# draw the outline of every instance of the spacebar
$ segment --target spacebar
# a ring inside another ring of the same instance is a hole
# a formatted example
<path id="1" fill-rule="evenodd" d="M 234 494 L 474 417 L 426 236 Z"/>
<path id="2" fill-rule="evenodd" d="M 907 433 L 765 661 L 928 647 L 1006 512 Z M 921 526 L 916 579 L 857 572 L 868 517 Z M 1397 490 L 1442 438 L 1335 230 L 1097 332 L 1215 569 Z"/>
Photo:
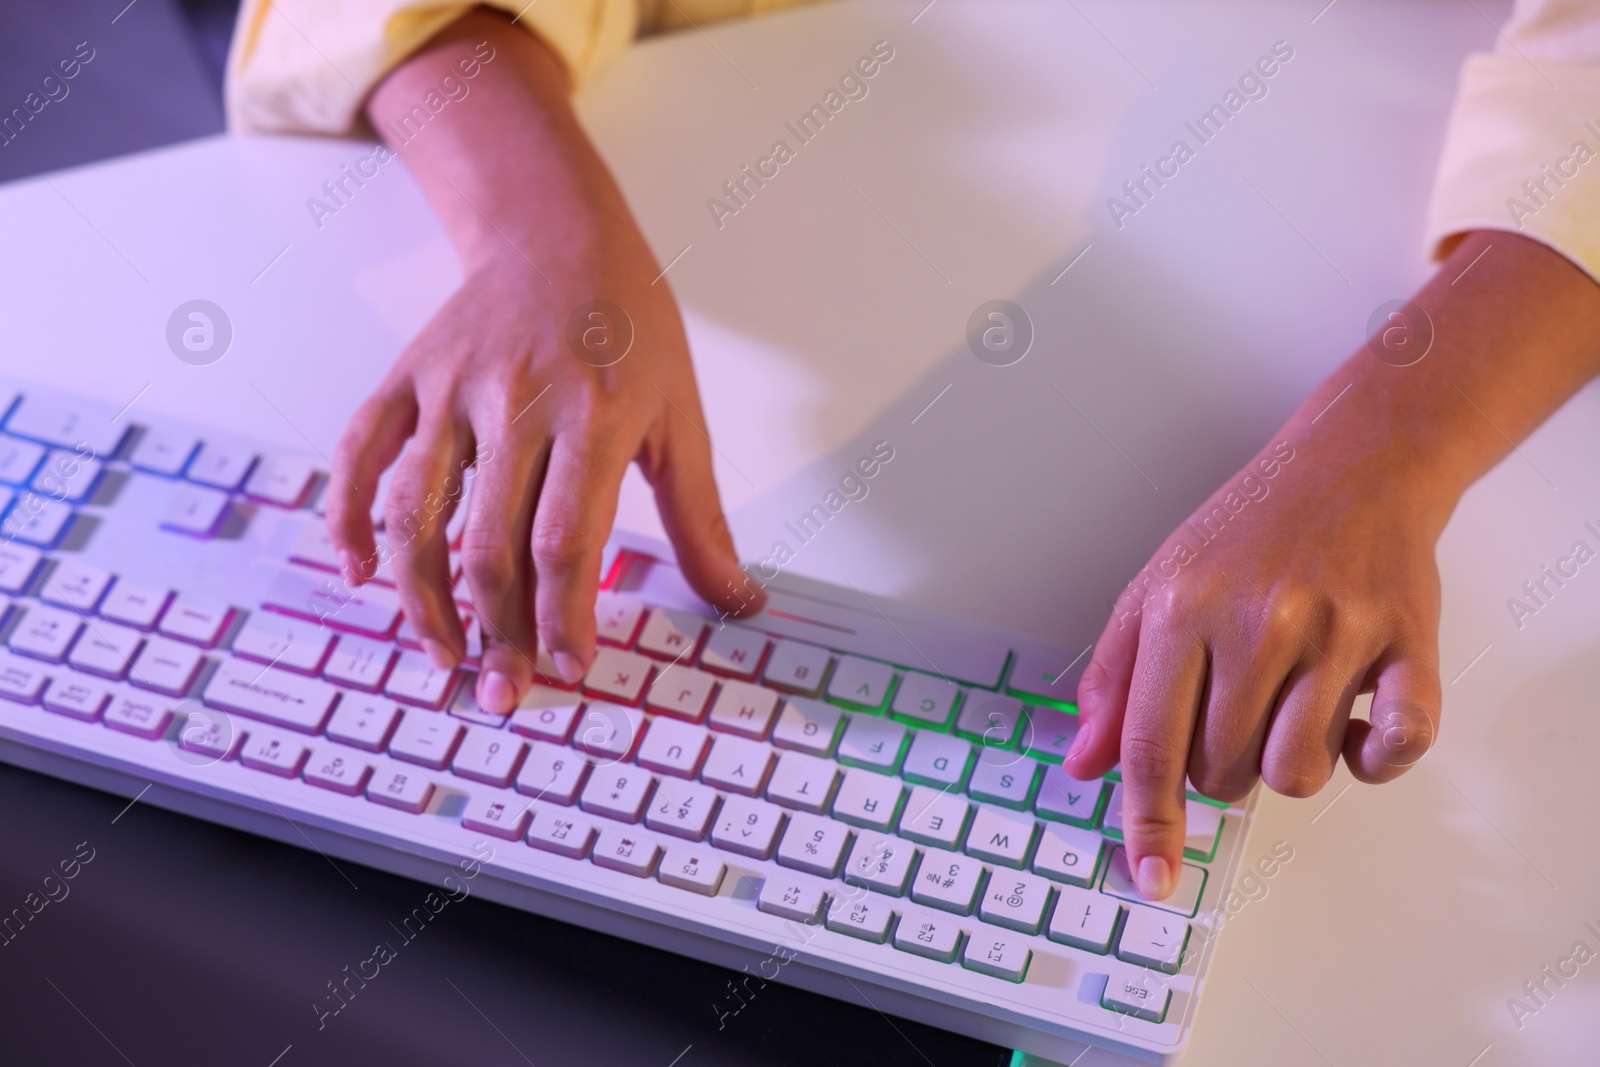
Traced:
<path id="1" fill-rule="evenodd" d="M 960 682 L 990 688 L 998 687 L 1010 651 L 1005 644 L 963 633 L 959 628 L 934 627 L 881 615 L 870 602 L 863 602 L 860 612 L 816 598 L 791 594 L 769 585 L 767 607 L 758 614 L 739 621 L 787 637 L 887 661 L 908 668 L 939 674 Z"/>

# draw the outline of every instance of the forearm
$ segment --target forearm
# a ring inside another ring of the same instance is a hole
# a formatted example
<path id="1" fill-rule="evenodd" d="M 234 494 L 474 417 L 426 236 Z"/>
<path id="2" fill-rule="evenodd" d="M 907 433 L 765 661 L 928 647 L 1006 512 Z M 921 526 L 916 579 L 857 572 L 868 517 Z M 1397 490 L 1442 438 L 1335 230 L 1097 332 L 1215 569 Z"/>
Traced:
<path id="1" fill-rule="evenodd" d="M 488 260 L 522 257 L 545 273 L 590 266 L 572 261 L 595 254 L 599 237 L 594 219 L 602 212 L 626 211 L 617 187 L 577 121 L 569 102 L 569 87 L 560 61 L 541 41 L 495 13 L 479 10 L 463 16 L 390 74 L 374 92 L 366 112 L 374 127 L 397 149 L 423 189 L 468 268 Z M 419 127 L 416 110 L 432 92 L 438 95 L 444 78 L 452 77 L 467 90 Z M 462 62 L 478 64 L 472 79 L 463 78 Z"/>
<path id="2" fill-rule="evenodd" d="M 1363 347 L 1321 385 L 1286 424 L 1284 435 L 1320 455 L 1330 454 L 1375 477 L 1401 473 L 1409 494 L 1418 494 L 1441 529 L 1462 493 L 1600 371 L 1600 285 L 1547 246 L 1508 232 L 1486 231 L 1468 235 L 1414 300 L 1432 320 L 1435 336 L 1425 357 L 1408 366 L 1395 366 L 1374 354 L 1378 341 Z"/>

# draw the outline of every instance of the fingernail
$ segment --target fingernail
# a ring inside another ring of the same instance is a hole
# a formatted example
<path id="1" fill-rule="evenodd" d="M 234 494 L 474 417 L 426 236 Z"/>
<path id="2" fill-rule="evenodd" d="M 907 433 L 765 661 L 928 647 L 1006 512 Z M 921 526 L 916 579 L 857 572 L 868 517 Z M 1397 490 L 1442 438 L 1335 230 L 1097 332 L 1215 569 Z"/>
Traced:
<path id="1" fill-rule="evenodd" d="M 510 711 L 516 702 L 515 689 L 509 677 L 498 671 L 491 671 L 482 676 L 478 689 L 478 703 L 482 709 L 493 714 L 504 714 Z"/>
<path id="2" fill-rule="evenodd" d="M 342 571 L 347 583 L 353 586 L 360 585 L 362 581 L 357 559 L 354 553 L 348 550 L 340 550 L 339 557 Z"/>
<path id="3" fill-rule="evenodd" d="M 422 638 L 421 644 L 432 665 L 439 670 L 449 670 L 456 666 L 456 660 L 452 652 L 444 643 L 432 638 Z"/>
<path id="4" fill-rule="evenodd" d="M 559 675 L 564 684 L 572 685 L 577 683 L 583 678 L 585 671 L 581 662 L 577 657 L 565 652 L 553 652 L 553 659 Z"/>
<path id="5" fill-rule="evenodd" d="M 1170 865 L 1164 858 L 1152 855 L 1140 859 L 1138 867 L 1138 888 L 1143 895 L 1151 899 L 1163 899 L 1170 894 L 1172 877 Z"/>
<path id="6" fill-rule="evenodd" d="M 1075 760 L 1089 748 L 1092 731 L 1092 724 L 1080 719 L 1078 733 L 1068 752 L 1067 760 Z"/>

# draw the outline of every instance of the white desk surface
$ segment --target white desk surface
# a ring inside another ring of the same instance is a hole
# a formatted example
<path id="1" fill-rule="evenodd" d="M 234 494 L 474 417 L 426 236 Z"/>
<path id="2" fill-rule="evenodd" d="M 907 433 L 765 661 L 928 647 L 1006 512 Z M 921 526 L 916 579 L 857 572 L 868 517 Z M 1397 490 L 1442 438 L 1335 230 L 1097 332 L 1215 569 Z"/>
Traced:
<path id="1" fill-rule="evenodd" d="M 669 275 L 685 307 L 732 521 L 746 556 L 758 556 L 875 439 L 892 440 L 897 456 L 870 491 L 800 553 L 794 569 L 1082 645 L 1092 640 L 1116 591 L 1170 528 L 1259 445 L 1328 369 L 1360 343 L 1370 311 L 1421 282 L 1420 221 L 1461 56 L 1490 44 L 1504 5 L 1340 1 L 1311 23 L 1322 3 L 1006 3 L 971 0 L 920 1 L 829 5 L 641 45 L 580 95 L 581 112 L 618 173 L 663 263 L 690 247 Z M 1600 848 L 1592 829 L 1600 795 L 1600 578 L 1584 572 L 1519 631 L 1505 601 L 1600 519 L 1600 393 L 1590 387 L 1468 496 L 1443 539 L 1445 724 L 1437 749 L 1397 785 L 1350 788 L 1345 772 L 1311 801 L 1264 797 L 1250 856 L 1287 840 L 1296 856 L 1228 927 L 1187 1064 L 1556 1064 L 1592 1060 L 1600 1032 L 1600 962 L 1587 965 L 1518 1029 L 1506 1002 L 1583 940 L 1600 950 Z M 99 395 L 148 413 L 176 412 L 328 453 L 349 410 L 460 277 L 451 253 L 409 176 L 395 163 L 318 231 L 304 202 L 364 148 L 347 142 L 213 140 L 1 188 L 0 312 L 8 371 Z M 1296 51 L 1269 87 L 1119 232 L 1103 202 L 1280 38 Z M 879 38 L 896 56 L 831 125 L 719 232 L 704 203 Z M 1033 352 L 1010 369 L 979 364 L 962 340 L 969 312 L 996 296 L 1022 304 L 1038 329 Z M 233 351 L 211 368 L 179 364 L 162 342 L 168 312 L 192 296 L 218 301 L 235 323 Z M 624 495 L 623 523 L 649 533 L 657 524 L 637 480 Z"/>

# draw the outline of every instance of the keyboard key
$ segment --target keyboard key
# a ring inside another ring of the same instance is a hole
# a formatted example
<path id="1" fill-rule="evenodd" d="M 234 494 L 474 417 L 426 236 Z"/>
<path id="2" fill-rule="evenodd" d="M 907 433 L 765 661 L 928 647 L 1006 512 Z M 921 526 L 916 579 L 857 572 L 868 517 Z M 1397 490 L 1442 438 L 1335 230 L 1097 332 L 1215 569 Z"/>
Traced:
<path id="1" fill-rule="evenodd" d="M 850 714 L 838 750 L 838 758 L 842 763 L 869 768 L 886 773 L 893 773 L 899 766 L 908 731 L 905 726 L 888 720 L 864 714 Z"/>
<path id="2" fill-rule="evenodd" d="M 146 428 L 130 455 L 130 461 L 136 468 L 154 474 L 175 478 L 182 473 L 199 444 L 199 439 L 193 434 L 183 430 L 160 428 Z"/>
<path id="3" fill-rule="evenodd" d="M 838 767 L 830 761 L 793 751 L 781 754 L 766 791 L 766 798 L 787 807 L 818 813 L 828 808 L 839 773 Z"/>
<path id="4" fill-rule="evenodd" d="M 713 630 L 700 657 L 700 667 L 721 675 L 746 681 L 754 681 L 769 644 L 767 638 L 757 631 L 725 623 Z"/>
<path id="5" fill-rule="evenodd" d="M 1035 829 L 1034 819 L 1026 815 L 988 807 L 979 807 L 974 817 L 965 848 L 969 854 L 1007 867 L 1020 868 L 1026 866 Z"/>
<path id="6" fill-rule="evenodd" d="M 90 614 L 99 603 L 112 579 L 110 572 L 76 558 L 67 558 L 59 561 L 46 580 L 40 592 L 41 599 L 48 603 Z"/>
<path id="7" fill-rule="evenodd" d="M 232 620 L 233 610 L 225 601 L 188 595 L 179 595 L 169 606 L 161 618 L 158 629 L 162 634 L 205 647 L 214 647 Z"/>
<path id="8" fill-rule="evenodd" d="M 1089 889 L 1068 886 L 1061 889 L 1046 935 L 1054 941 L 1103 955 L 1109 952 L 1114 931 L 1123 909 L 1116 900 Z"/>
<path id="9" fill-rule="evenodd" d="M 850 831 L 842 824 L 818 815 L 795 813 L 790 816 L 777 851 L 777 862 L 781 865 L 828 878 L 835 877 L 838 873 L 850 840 Z"/>
<path id="10" fill-rule="evenodd" d="M 975 932 L 968 940 L 963 954 L 962 963 L 968 969 L 1016 983 L 1024 981 L 1031 958 L 1031 951 L 1020 936 L 996 933 L 992 928 Z"/>
<path id="11" fill-rule="evenodd" d="M 1029 709 L 1023 731 L 1021 749 L 1036 758 L 1053 761 L 1059 761 L 1065 758 L 1075 740 L 1080 724 L 1078 717 L 1056 709 L 1035 707 Z"/>
<path id="12" fill-rule="evenodd" d="M 311 519 L 302 525 L 290 550 L 288 558 L 293 562 L 332 572 L 342 572 L 342 566 L 337 549 L 324 522 Z"/>
<path id="13" fill-rule="evenodd" d="M 340 693 L 322 681 L 275 668 L 235 659 L 223 660 L 203 690 L 202 699 L 208 705 L 309 734 L 322 733 Z"/>
<path id="14" fill-rule="evenodd" d="M 639 651 L 664 659 L 692 662 L 693 653 L 707 627 L 706 621 L 696 616 L 655 608 L 648 611 L 636 645 Z"/>
<path id="15" fill-rule="evenodd" d="M 7 656 L 0 660 L 0 698 L 27 705 L 37 704 L 49 678 L 45 672 L 36 666 L 16 658 Z"/>
<path id="16" fill-rule="evenodd" d="M 317 468 L 311 460 L 300 456 L 278 456 L 265 459 L 255 467 L 245 484 L 244 492 L 249 497 L 287 508 L 300 507 L 312 484 Z"/>
<path id="17" fill-rule="evenodd" d="M 192 481 L 226 491 L 238 491 L 256 463 L 256 454 L 249 447 L 225 441 L 206 440 L 188 466 L 186 477 Z"/>
<path id="18" fill-rule="evenodd" d="M 739 681 L 728 681 L 723 683 L 711 710 L 708 724 L 715 730 L 734 733 L 759 740 L 766 737 L 776 715 L 778 696 L 771 690 Z"/>
<path id="19" fill-rule="evenodd" d="M 6 423 L 7 432 L 65 448 L 85 447 L 95 454 L 108 457 L 114 454 L 126 431 L 128 424 L 112 421 L 117 412 L 109 406 L 78 400 L 64 401 L 32 394 L 22 397 Z"/>
<path id="20" fill-rule="evenodd" d="M 884 706 L 895 678 L 894 671 L 886 664 L 849 655 L 840 658 L 828 682 L 827 695 L 829 700 L 851 707 L 878 711 Z"/>
<path id="21" fill-rule="evenodd" d="M 761 859 L 767 859 L 771 857 L 784 817 L 782 809 L 764 801 L 738 795 L 725 798 L 713 824 L 711 839 L 715 845 L 726 850 Z"/>
<path id="22" fill-rule="evenodd" d="M 53 450 L 32 479 L 32 488 L 47 497 L 76 503 L 86 500 L 94 491 L 104 470 L 102 460 L 73 451 Z"/>
<path id="23" fill-rule="evenodd" d="M 143 640 L 143 636 L 139 631 L 112 623 L 101 621 L 84 627 L 68 657 L 69 664 L 76 669 L 118 681 L 124 677 Z"/>
<path id="24" fill-rule="evenodd" d="M 1028 874 L 1005 872 L 994 872 L 979 904 L 979 915 L 984 921 L 1032 935 L 1040 933 L 1052 891 L 1050 884 L 1043 879 Z"/>
<path id="25" fill-rule="evenodd" d="M 564 806 L 574 805 L 591 767 L 578 755 L 565 747 L 546 741 L 535 741 L 531 745 L 516 779 L 515 788 L 519 792 L 540 800 Z"/>
<path id="26" fill-rule="evenodd" d="M 45 455 L 46 451 L 41 445 L 11 437 L 0 437 L 0 481 L 21 487 L 29 484 Z"/>
<path id="27" fill-rule="evenodd" d="M 964 784 L 973 751 L 971 743 L 959 738 L 923 730 L 913 731 L 911 746 L 906 755 L 901 774 L 909 781 L 930 785 L 959 789 Z"/>
<path id="28" fill-rule="evenodd" d="M 29 606 L 10 634 L 8 645 L 14 651 L 33 658 L 55 663 L 61 662 L 82 625 L 79 615 L 75 612 L 38 605 Z"/>
<path id="29" fill-rule="evenodd" d="M 772 735 L 772 743 L 778 747 L 793 749 L 819 756 L 831 756 L 844 719 L 840 709 L 812 700 L 801 698 L 791 698 L 785 701 L 784 708 Z"/>
<path id="30" fill-rule="evenodd" d="M 1123 961 L 1173 974 L 1179 970 L 1189 935 L 1189 925 L 1185 919 L 1155 908 L 1132 903 L 1127 909 L 1128 914 L 1116 950 L 1117 957 Z"/>
<path id="31" fill-rule="evenodd" d="M 398 759 L 435 769 L 442 769 L 449 763 L 465 731 L 463 724 L 451 717 L 435 712 L 413 709 L 405 711 L 388 747 L 388 753 Z"/>
<path id="32" fill-rule="evenodd" d="M 985 869 L 979 860 L 953 852 L 944 850 L 930 850 L 924 853 L 911 887 L 911 896 L 914 901 L 963 916 L 971 914 Z"/>
<path id="33" fill-rule="evenodd" d="M 593 814 L 603 815 L 627 823 L 636 823 L 640 821 L 654 782 L 653 776 L 644 769 L 618 764 L 595 769 L 581 793 L 579 804 L 582 809 Z"/>
<path id="34" fill-rule="evenodd" d="M 400 709 L 390 702 L 358 694 L 345 693 L 341 698 L 326 728 L 326 734 L 330 739 L 370 752 L 380 752 L 386 749 L 400 718 Z"/>
<path id="35" fill-rule="evenodd" d="M 826 896 L 822 886 L 807 879 L 780 872 L 765 879 L 757 898 L 757 907 L 761 911 L 804 924 L 819 923 Z"/>
<path id="36" fill-rule="evenodd" d="M 177 487 L 160 524 L 163 529 L 196 537 L 208 538 L 214 534 L 228 510 L 230 498 L 226 492 L 201 486 L 185 484 Z"/>
<path id="37" fill-rule="evenodd" d="M 826 925 L 829 930 L 876 943 L 885 943 L 896 913 L 884 898 L 868 895 L 854 899 L 839 895 L 834 897 L 828 910 Z"/>
<path id="38" fill-rule="evenodd" d="M 100 606 L 100 613 L 103 617 L 148 631 L 155 627 L 156 621 L 166 606 L 171 595 L 169 590 L 157 590 L 139 586 L 119 577 L 115 581 Z"/>
<path id="39" fill-rule="evenodd" d="M 717 805 L 717 793 L 707 786 L 678 779 L 664 779 L 659 783 L 645 815 L 645 825 L 651 829 L 696 841 L 704 839 Z"/>
<path id="40" fill-rule="evenodd" d="M 187 714 L 178 732 L 178 745 L 182 750 L 210 757 L 209 762 L 218 762 L 229 758 L 241 747 L 246 738 L 245 732 L 235 729 L 227 716 L 202 709 L 197 709 Z M 199 762 L 203 765 L 204 761 L 185 760 L 192 764 Z"/>
<path id="41" fill-rule="evenodd" d="M 1112 967 L 1100 1005 L 1106 1009 L 1121 1012 L 1155 1023 L 1163 1022 L 1171 999 L 1171 990 L 1167 983 L 1149 970 L 1126 967 Z"/>
<path id="42" fill-rule="evenodd" d="M 419 651 L 407 650 L 400 652 L 384 688 L 385 695 L 402 702 L 427 708 L 441 708 L 451 694 L 458 675 L 454 669 L 442 670 L 436 668 L 425 654 Z"/>
<path id="43" fill-rule="evenodd" d="M 834 817 L 864 828 L 887 831 L 894 825 L 904 788 L 899 779 L 860 768 L 852 768 L 845 771 L 831 810 Z"/>
<path id="44" fill-rule="evenodd" d="M 704 727 L 670 719 L 654 719 L 650 723 L 635 760 L 639 765 L 667 774 L 685 778 L 697 777 L 711 739 Z"/>
<path id="45" fill-rule="evenodd" d="M 900 820 L 899 832 L 904 836 L 924 844 L 953 850 L 960 842 L 971 808 L 967 801 L 960 795 L 924 786 L 916 786 L 911 791 Z"/>
<path id="46" fill-rule="evenodd" d="M 898 949 L 946 963 L 954 962 L 962 932 L 956 921 L 949 916 L 918 909 L 909 909 L 902 914 L 893 934 L 893 944 Z"/>
<path id="47" fill-rule="evenodd" d="M 309 754 L 307 745 L 268 732 L 251 732 L 240 751 L 239 758 L 241 765 L 282 777 L 291 778 L 299 776 Z"/>
<path id="48" fill-rule="evenodd" d="M 903 895 L 918 851 L 908 842 L 886 835 L 875 833 L 858 834 L 844 869 L 844 878 L 847 883 L 864 886 L 884 894 L 897 897 Z"/>
<path id="49" fill-rule="evenodd" d="M 11 543 L 0 543 L 0 592 L 18 594 L 25 592 L 35 576 L 44 557 L 37 548 Z"/>
<path id="50" fill-rule="evenodd" d="M 773 753 L 767 745 L 735 736 L 725 735 L 716 738 L 701 772 L 701 780 L 720 788 L 751 796 L 760 794 L 767 781 L 769 770 L 773 762 Z"/>
<path id="51" fill-rule="evenodd" d="M 508 727 L 514 732 L 564 745 L 570 739 L 583 704 L 570 700 L 570 695 L 562 693 L 562 702 L 536 707 L 522 706 L 512 713 Z"/>
<path id="52" fill-rule="evenodd" d="M 1033 786 L 1039 775 L 1040 763 L 1014 752 L 1000 749 L 982 748 L 969 783 L 968 792 L 974 799 L 1019 809 L 1026 809 L 1032 796 Z"/>
<path id="53" fill-rule="evenodd" d="M 632 645 L 644 613 L 643 606 L 636 601 L 611 593 L 602 592 L 598 595 L 596 603 L 597 638 L 602 642 L 624 648 Z"/>
<path id="54" fill-rule="evenodd" d="M 520 738 L 503 730 L 483 725 L 471 725 L 466 728 L 466 733 L 451 763 L 451 769 L 456 775 L 475 781 L 504 788 L 508 786 L 519 769 L 527 748 L 527 743 Z"/>
<path id="55" fill-rule="evenodd" d="M 610 647 L 602 646 L 597 648 L 595 657 L 584 679 L 583 688 L 589 692 L 630 705 L 638 703 L 653 669 L 651 661 L 644 656 Z"/>
<path id="56" fill-rule="evenodd" d="M 4 538 L 44 548 L 52 548 L 60 541 L 70 525 L 75 513 L 69 504 L 28 493 L 23 495 L 10 512 L 0 530 Z M 6 490 L 3 495 L 9 500 L 10 491 Z"/>
<path id="57" fill-rule="evenodd" d="M 349 796 L 358 796 L 364 791 L 372 772 L 371 765 L 351 753 L 337 749 L 333 746 L 318 746 L 308 759 L 303 772 L 304 780 L 310 784 Z"/>
<path id="58" fill-rule="evenodd" d="M 629 760 L 636 750 L 646 730 L 646 716 L 637 708 L 602 702 L 591 702 L 586 705 L 578 724 L 573 741 L 573 746 L 610 762 L 623 762 Z"/>
<path id="59" fill-rule="evenodd" d="M 50 711 L 87 721 L 94 721 L 99 719 L 110 696 L 109 691 L 104 687 L 81 678 L 68 676 L 52 679 L 43 697 L 43 706 Z"/>
<path id="60" fill-rule="evenodd" d="M 707 850 L 683 845 L 672 845 L 667 848 L 661 859 L 657 877 L 665 884 L 707 896 L 714 896 L 719 891 L 727 866 Z"/>
<path id="61" fill-rule="evenodd" d="M 395 653 L 393 647 L 386 643 L 348 635 L 340 636 L 323 670 L 323 677 L 353 688 L 374 692 L 380 689 Z"/>
<path id="62" fill-rule="evenodd" d="M 254 612 L 232 640 L 232 649 L 235 655 L 288 670 L 314 675 L 319 672 L 333 644 L 334 634 L 329 630 L 292 617 L 270 612 Z"/>
<path id="63" fill-rule="evenodd" d="M 917 672 L 906 672 L 902 677 L 891 706 L 892 713 L 920 724 L 948 730 L 961 689 L 949 680 Z"/>
<path id="64" fill-rule="evenodd" d="M 1007 684 L 1007 690 L 1023 698 L 1038 697 L 1057 702 L 1071 704 L 1076 702 L 1078 678 L 1089 657 L 1081 651 L 1071 652 L 1047 646 L 1028 645 L 1017 649 Z"/>
<path id="65" fill-rule="evenodd" d="M 463 812 L 462 826 L 466 829 L 507 840 L 517 840 L 523 837 L 532 818 L 531 803 L 520 798 L 501 794 L 482 792 L 473 796 L 467 803 Z"/>
<path id="66" fill-rule="evenodd" d="M 1105 843 L 1104 837 L 1092 830 L 1047 823 L 1043 827 L 1037 852 L 1032 863 L 1032 870 L 1057 881 L 1077 886 L 1091 886 L 1096 879 Z"/>
<path id="67" fill-rule="evenodd" d="M 366 791 L 367 798 L 371 801 L 411 813 L 420 813 L 426 809 L 434 793 L 434 783 L 422 773 L 416 771 L 391 769 L 375 775 L 369 782 Z"/>
<path id="68" fill-rule="evenodd" d="M 1185 916 L 1195 916 L 1207 875 L 1204 868 L 1188 863 L 1181 864 L 1177 885 L 1172 894 L 1164 900 L 1156 901 L 1147 899 L 1136 887 L 1128 868 L 1126 852 L 1122 847 L 1115 847 L 1112 852 L 1101 891 L 1129 901 Z"/>
<path id="69" fill-rule="evenodd" d="M 594 843 L 591 859 L 596 865 L 620 871 L 637 877 L 648 878 L 654 873 L 661 849 L 656 842 L 619 828 L 608 827 L 603 829 Z"/>
<path id="70" fill-rule="evenodd" d="M 789 693 L 815 698 L 819 695 L 826 680 L 833 659 L 827 650 L 792 640 L 780 640 L 775 643 L 763 675 L 766 684 Z"/>
<path id="71" fill-rule="evenodd" d="M 400 604 L 395 590 L 379 585 L 367 585 L 352 590 L 339 578 L 298 566 L 283 566 L 278 569 L 263 601 L 265 607 L 339 629 L 377 637 L 386 637 L 393 632 L 400 617 Z"/>
<path id="72" fill-rule="evenodd" d="M 582 859 L 587 855 L 596 832 L 593 823 L 574 814 L 540 812 L 535 814 L 527 834 L 527 841 L 532 847 L 576 859 Z"/>
<path id="73" fill-rule="evenodd" d="M 1011 698 L 975 690 L 969 693 L 963 703 L 957 722 L 956 730 L 959 735 L 970 738 L 986 748 L 1008 748 L 1016 737 L 1022 710 L 1021 702 Z"/>
<path id="74" fill-rule="evenodd" d="M 696 722 L 704 718 L 715 680 L 711 674 L 674 662 L 659 673 L 650 687 L 645 704 L 650 710 Z"/>
<path id="75" fill-rule="evenodd" d="M 1042 816 L 1082 827 L 1095 826 L 1106 792 L 1106 784 L 1103 780 L 1083 781 L 1072 778 L 1061 765 L 1050 765 L 1046 769 L 1035 804 L 1035 811 Z"/>

